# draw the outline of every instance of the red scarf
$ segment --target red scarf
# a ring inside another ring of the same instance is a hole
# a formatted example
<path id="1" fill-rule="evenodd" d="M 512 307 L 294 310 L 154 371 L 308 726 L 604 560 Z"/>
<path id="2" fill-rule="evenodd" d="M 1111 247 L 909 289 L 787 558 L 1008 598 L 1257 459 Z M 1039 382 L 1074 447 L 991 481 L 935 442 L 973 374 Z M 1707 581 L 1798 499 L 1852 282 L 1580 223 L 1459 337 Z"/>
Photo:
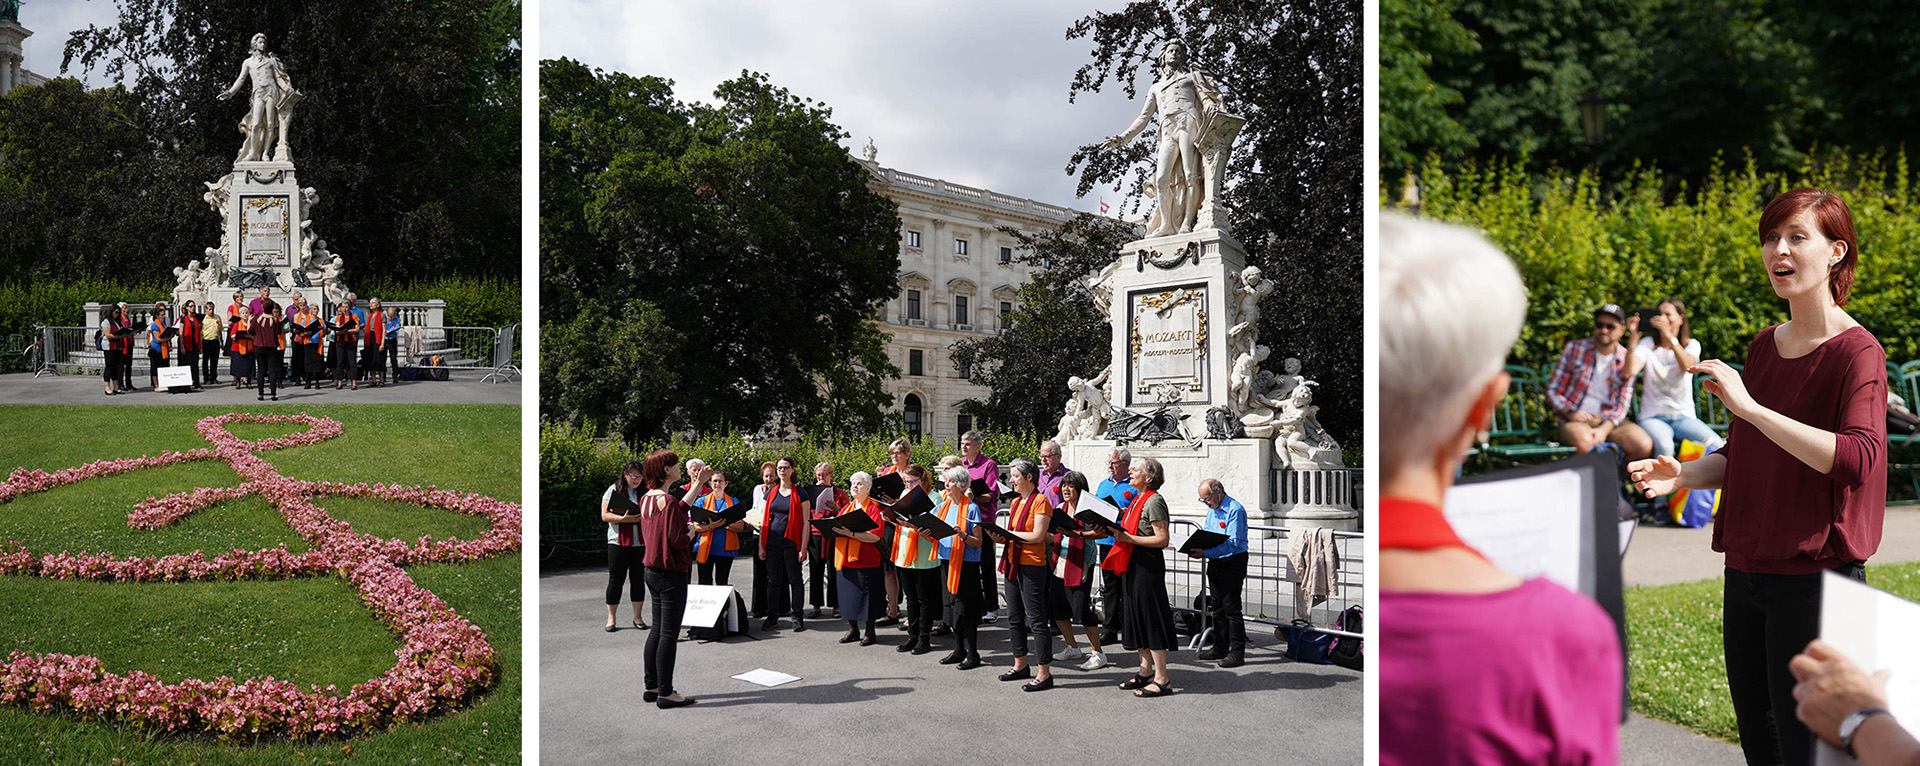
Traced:
<path id="1" fill-rule="evenodd" d="M 739 546 L 736 533 L 725 527 L 702 533 L 700 543 L 697 547 L 696 562 L 707 563 L 715 537 L 720 534 L 725 534 L 725 542 L 721 550 L 730 551 L 737 551 Z M 732 498 L 718 492 L 710 492 L 696 499 L 696 503 L 707 510 L 717 512 L 732 507 L 736 502 Z"/>
<path id="2" fill-rule="evenodd" d="M 196 351 L 200 348 L 201 322 L 198 316 L 190 312 L 183 315 L 179 322 L 182 329 L 181 337 L 183 351 Z"/>
<path id="3" fill-rule="evenodd" d="M 1381 549 L 1431 550 L 1446 547 L 1457 547 L 1465 549 L 1485 559 L 1484 555 L 1462 541 L 1446 519 L 1440 508 L 1424 502 L 1388 496 L 1381 498 L 1379 510 L 1379 544 Z"/>
<path id="4" fill-rule="evenodd" d="M 370 317 L 364 334 L 368 347 L 377 347 L 384 343 L 385 335 L 385 322 L 379 315 L 369 311 Z"/>
<path id="5" fill-rule="evenodd" d="M 797 549 L 805 545 L 810 525 L 807 521 L 806 502 L 796 485 L 789 497 L 789 506 L 788 520 L 785 531 L 785 537 L 794 543 Z M 777 497 L 780 487 L 776 484 L 769 487 L 763 498 L 765 503 L 760 525 L 762 533 L 759 537 L 759 551 L 764 558 L 767 540 L 771 532 L 772 504 Z"/>
<path id="6" fill-rule="evenodd" d="M 844 535 L 836 535 L 834 539 L 835 554 L 834 563 L 835 570 L 842 570 L 850 566 L 857 568 L 867 568 L 879 565 L 878 556 L 879 551 L 875 544 L 863 542 Z M 859 512 L 863 512 L 878 524 L 880 520 L 880 507 L 877 501 L 869 496 L 863 506 L 856 508 L 851 502 L 842 515 Z M 790 525 L 794 522 L 790 513 Z"/>
<path id="7" fill-rule="evenodd" d="M 1119 574 L 1124 574 L 1128 569 L 1135 544 L 1116 541 L 1101 565 L 1101 568 Z M 1144 506 L 1147 499 L 1157 494 L 1157 490 L 1148 489 L 1140 492 L 1129 506 L 1121 521 L 1121 526 L 1130 535 L 1136 534 L 1144 511 Z"/>
<path id="8" fill-rule="evenodd" d="M 1007 529 L 1014 532 L 1029 532 L 1034 530 L 1036 514 L 1031 511 L 1036 501 L 1043 502 L 1045 497 L 1036 492 L 1028 497 L 1016 499 L 1010 515 L 1010 523 Z M 1040 543 L 1025 543 L 1013 541 L 1006 543 L 998 568 L 1001 573 L 1009 577 L 1015 577 L 1018 555 L 1029 545 L 1039 545 L 1044 550 L 1051 546 L 1044 535 Z"/>

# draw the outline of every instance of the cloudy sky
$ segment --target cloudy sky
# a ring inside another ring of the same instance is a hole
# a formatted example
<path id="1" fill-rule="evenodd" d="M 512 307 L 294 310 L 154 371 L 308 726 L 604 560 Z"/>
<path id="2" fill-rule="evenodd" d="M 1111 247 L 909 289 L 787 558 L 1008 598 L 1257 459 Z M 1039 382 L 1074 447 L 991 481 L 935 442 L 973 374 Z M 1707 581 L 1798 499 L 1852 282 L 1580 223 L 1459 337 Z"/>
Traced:
<path id="1" fill-rule="evenodd" d="M 93 25 L 106 26 L 115 22 L 118 10 L 112 0 L 26 0 L 20 12 L 21 25 L 33 33 L 24 43 L 24 68 L 37 74 L 49 77 L 61 76 L 60 66 L 65 44 L 71 32 Z M 104 79 L 97 74 L 87 79 L 91 86 L 105 85 Z M 69 75 L 76 77 L 80 75 L 77 66 Z"/>
<path id="2" fill-rule="evenodd" d="M 718 0 L 711 2 L 604 0 L 541 0 L 539 57 L 568 57 L 602 69 L 671 78 L 681 100 L 710 101 L 714 86 L 746 69 L 767 73 L 774 84 L 828 105 L 856 149 L 872 137 L 883 166 L 1082 210 L 1097 211 L 1102 189 L 1076 200 L 1074 179 L 1063 171 L 1076 146 L 1124 130 L 1140 108 L 1113 85 L 1068 104 L 1068 87 L 1075 69 L 1091 59 L 1089 40 L 1066 41 L 1065 30 L 1075 20 L 1101 7 L 1087 1 L 923 0 L 796 2 L 789 0 Z M 1105 199 L 1117 203 L 1121 196 L 1109 189 Z"/>

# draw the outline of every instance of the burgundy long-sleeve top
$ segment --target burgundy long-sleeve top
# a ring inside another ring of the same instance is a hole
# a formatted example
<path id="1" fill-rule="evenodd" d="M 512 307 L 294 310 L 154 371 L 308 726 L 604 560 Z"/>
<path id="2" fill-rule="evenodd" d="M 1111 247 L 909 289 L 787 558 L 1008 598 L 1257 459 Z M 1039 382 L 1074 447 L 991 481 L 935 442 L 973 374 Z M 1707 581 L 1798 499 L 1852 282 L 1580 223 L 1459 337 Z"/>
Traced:
<path id="1" fill-rule="evenodd" d="M 645 548 L 642 562 L 645 567 L 686 573 L 691 568 L 692 558 L 691 540 L 688 531 L 691 516 L 688 507 L 680 498 L 669 493 L 650 493 L 642 496 L 637 504 L 643 517 L 639 525 Z"/>
<path id="2" fill-rule="evenodd" d="M 1868 558 L 1876 551 L 1882 535 L 1887 477 L 1886 390 L 1885 351 L 1863 326 L 1843 331 L 1801 358 L 1781 358 L 1771 327 L 1761 331 L 1750 345 L 1742 379 L 1755 402 L 1795 421 L 1837 434 L 1831 471 L 1821 474 L 1781 448 L 1753 425 L 1733 419 L 1726 444 L 1719 452 L 1727 461 L 1720 509 L 1712 534 L 1712 549 L 1724 552 L 1727 566 L 1744 572 L 1770 574 L 1810 574 Z"/>

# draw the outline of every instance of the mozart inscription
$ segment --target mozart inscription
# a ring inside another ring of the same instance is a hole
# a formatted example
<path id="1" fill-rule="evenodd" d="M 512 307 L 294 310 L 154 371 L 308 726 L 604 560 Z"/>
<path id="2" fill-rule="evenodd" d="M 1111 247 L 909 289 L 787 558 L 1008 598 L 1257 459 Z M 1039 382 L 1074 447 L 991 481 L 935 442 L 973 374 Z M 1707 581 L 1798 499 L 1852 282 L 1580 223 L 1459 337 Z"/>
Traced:
<path id="1" fill-rule="evenodd" d="M 1206 400 L 1207 336 L 1207 290 L 1204 284 L 1186 287 L 1137 292 L 1130 295 L 1130 402 L 1165 401 L 1157 397 L 1155 389 L 1172 386 L 1181 393 L 1177 401 Z"/>
<path id="2" fill-rule="evenodd" d="M 242 197 L 240 206 L 242 251 L 242 264 L 246 266 L 290 266 L 290 205 L 287 195 L 254 195 Z"/>

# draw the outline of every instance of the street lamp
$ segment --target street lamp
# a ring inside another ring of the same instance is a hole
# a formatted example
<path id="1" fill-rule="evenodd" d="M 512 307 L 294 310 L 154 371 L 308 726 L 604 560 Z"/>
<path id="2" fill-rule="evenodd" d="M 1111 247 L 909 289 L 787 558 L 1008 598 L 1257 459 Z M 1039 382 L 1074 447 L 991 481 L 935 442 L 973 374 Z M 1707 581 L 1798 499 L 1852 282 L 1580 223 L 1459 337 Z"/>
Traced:
<path id="1" fill-rule="evenodd" d="M 1589 89 L 1578 102 L 1584 139 L 1590 151 L 1596 154 L 1606 141 L 1606 106 L 1610 101 L 1594 89 Z"/>

